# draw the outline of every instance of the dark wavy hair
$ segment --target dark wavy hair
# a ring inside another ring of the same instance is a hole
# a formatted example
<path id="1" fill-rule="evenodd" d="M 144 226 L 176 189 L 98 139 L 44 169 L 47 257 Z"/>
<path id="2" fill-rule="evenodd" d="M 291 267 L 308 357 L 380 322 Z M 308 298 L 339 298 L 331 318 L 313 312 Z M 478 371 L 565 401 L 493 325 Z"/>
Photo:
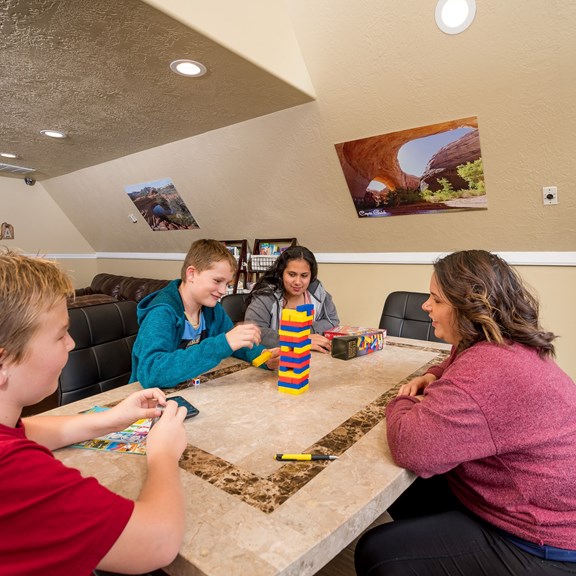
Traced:
<path id="1" fill-rule="evenodd" d="M 252 290 L 248 296 L 245 303 L 245 308 L 249 305 L 254 295 L 272 293 L 278 290 L 284 290 L 283 281 L 283 274 L 289 262 L 293 260 L 304 260 L 309 264 L 311 273 L 310 284 L 317 279 L 318 267 L 314 254 L 308 249 L 302 246 L 291 246 L 282 252 L 278 257 L 274 263 L 255 284 Z"/>
<path id="2" fill-rule="evenodd" d="M 539 303 L 526 287 L 517 272 L 499 256 L 483 250 L 467 250 L 453 253 L 436 261 L 434 267 L 436 279 L 445 298 L 455 309 L 457 329 L 462 337 L 457 348 L 461 351 L 481 341 L 503 344 L 510 342 L 517 342 L 537 350 L 540 357 L 555 356 L 555 350 L 552 342 L 556 337 L 553 333 L 544 331 L 539 324 Z"/>

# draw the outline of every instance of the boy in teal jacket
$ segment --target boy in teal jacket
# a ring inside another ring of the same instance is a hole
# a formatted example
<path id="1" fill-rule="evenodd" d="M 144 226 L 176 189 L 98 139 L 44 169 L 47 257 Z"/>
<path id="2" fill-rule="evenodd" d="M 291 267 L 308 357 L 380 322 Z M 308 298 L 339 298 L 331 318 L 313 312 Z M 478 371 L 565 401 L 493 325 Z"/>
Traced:
<path id="1" fill-rule="evenodd" d="M 235 259 L 220 241 L 203 239 L 193 243 L 185 259 L 180 280 L 174 280 L 161 290 L 147 296 L 139 303 L 137 313 L 140 327 L 132 352 L 132 371 L 130 382 L 139 381 L 144 388 L 156 387 L 168 388 L 195 377 L 213 368 L 226 358 L 232 356 L 250 362 L 266 350 L 260 344 L 261 338 L 260 329 L 252 324 L 240 324 L 235 327 L 219 302 L 234 274 L 236 265 Z M 276 370 L 278 363 L 279 349 L 274 349 L 265 367 Z"/>

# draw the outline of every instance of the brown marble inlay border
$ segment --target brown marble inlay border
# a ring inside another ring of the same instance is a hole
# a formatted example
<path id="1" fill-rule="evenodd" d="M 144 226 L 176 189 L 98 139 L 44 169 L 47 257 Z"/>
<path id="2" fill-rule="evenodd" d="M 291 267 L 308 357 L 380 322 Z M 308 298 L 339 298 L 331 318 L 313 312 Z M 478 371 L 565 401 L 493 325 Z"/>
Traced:
<path id="1" fill-rule="evenodd" d="M 231 365 L 223 368 L 207 372 L 198 377 L 201 384 L 245 369 L 251 367 L 251 364 L 243 361 L 239 361 L 238 364 Z M 163 391 L 167 394 L 171 394 L 171 393 L 195 386 L 194 381 L 196 379 L 191 379 L 171 388 L 164 388 Z M 105 406 L 112 407 L 121 402 L 121 399 L 105 404 Z"/>
<path id="2" fill-rule="evenodd" d="M 214 370 L 201 375 L 196 379 L 199 379 L 201 384 L 211 380 L 225 376 L 248 368 L 252 366 L 250 363 L 239 360 L 237 364 Z M 169 394 L 175 391 L 179 391 L 187 388 L 194 387 L 194 379 L 192 379 L 182 383 L 171 389 L 165 389 Z"/>
<path id="3" fill-rule="evenodd" d="M 304 466 L 298 463 L 287 463 L 265 478 L 239 467 L 189 444 L 180 462 L 180 467 L 233 496 L 237 496 L 246 503 L 266 513 L 271 513 L 310 481 L 328 465 L 330 461 L 316 461 Z M 403 347 L 435 352 L 436 357 L 402 380 L 308 448 L 304 452 L 332 454 L 339 456 L 353 445 L 385 417 L 385 407 L 395 397 L 399 387 L 414 377 L 423 373 L 431 366 L 437 364 L 448 356 L 448 352 L 409 344 L 388 342 L 387 346 Z M 227 374 L 243 369 L 233 366 L 221 370 L 228 370 Z M 218 377 L 211 374 L 205 375 L 206 381 Z M 177 390 L 190 386 L 187 382 L 176 388 Z"/>

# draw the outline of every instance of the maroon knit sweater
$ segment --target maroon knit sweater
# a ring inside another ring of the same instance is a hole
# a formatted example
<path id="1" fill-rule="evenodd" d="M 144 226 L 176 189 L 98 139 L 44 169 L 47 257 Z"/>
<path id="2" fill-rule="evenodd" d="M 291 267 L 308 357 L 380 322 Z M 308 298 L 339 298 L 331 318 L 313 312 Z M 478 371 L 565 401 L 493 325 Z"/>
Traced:
<path id="1" fill-rule="evenodd" d="M 398 396 L 387 407 L 387 425 L 388 441 L 396 463 L 423 477 L 446 473 L 453 493 L 471 511 L 491 524 L 531 542 L 576 550 L 576 384 L 551 360 L 541 360 L 533 349 L 517 344 L 507 346 L 479 343 L 457 355 L 453 349 L 450 357 L 441 364 L 428 370 L 439 379 L 426 387 L 422 401 L 410 396 Z"/>

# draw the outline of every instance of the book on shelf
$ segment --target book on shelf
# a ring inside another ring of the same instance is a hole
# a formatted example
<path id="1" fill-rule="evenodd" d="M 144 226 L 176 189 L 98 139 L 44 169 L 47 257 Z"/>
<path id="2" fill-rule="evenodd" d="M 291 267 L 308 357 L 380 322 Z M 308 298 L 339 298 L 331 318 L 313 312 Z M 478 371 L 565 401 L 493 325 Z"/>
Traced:
<path id="1" fill-rule="evenodd" d="M 240 255 L 240 248 L 237 246 L 226 246 L 228 250 L 234 257 L 234 258 L 239 259 Z"/>
<path id="2" fill-rule="evenodd" d="M 261 242 L 259 246 L 259 255 L 277 256 L 286 248 L 281 248 L 278 244 L 265 242 Z"/>

